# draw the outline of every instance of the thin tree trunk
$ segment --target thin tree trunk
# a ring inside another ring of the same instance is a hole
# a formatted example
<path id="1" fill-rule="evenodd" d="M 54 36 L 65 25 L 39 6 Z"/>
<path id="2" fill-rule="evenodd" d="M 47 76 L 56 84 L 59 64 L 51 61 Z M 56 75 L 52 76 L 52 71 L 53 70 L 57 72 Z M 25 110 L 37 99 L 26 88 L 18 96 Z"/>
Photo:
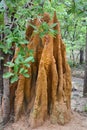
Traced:
<path id="1" fill-rule="evenodd" d="M 73 48 L 71 51 L 73 63 L 73 67 L 75 63 L 74 51 Z"/>
<path id="2" fill-rule="evenodd" d="M 87 96 L 87 24 L 86 27 L 86 44 L 85 57 L 85 71 L 84 84 L 83 95 L 86 96 Z"/>
<path id="3" fill-rule="evenodd" d="M 0 122 L 2 122 L 2 101 L 3 89 L 3 78 L 2 77 L 3 73 L 2 60 L 0 60 Z M 0 58 L 2 55 L 1 50 L 0 52 Z"/>
<path id="4" fill-rule="evenodd" d="M 84 60 L 84 53 L 83 49 L 80 49 L 80 64 L 82 64 Z"/>
<path id="5" fill-rule="evenodd" d="M 10 104 L 9 95 L 10 97 L 9 92 L 10 94 L 9 89 L 9 79 L 3 79 L 3 125 L 7 123 L 9 118 L 10 110 Z M 3 73 L 9 72 L 8 71 L 8 67 L 4 67 L 3 69 Z"/>
<path id="6" fill-rule="evenodd" d="M 9 79 L 3 79 L 3 97 L 2 102 L 4 103 L 2 103 L 3 117 L 3 125 L 7 123 L 8 119 L 9 119 L 10 107 L 9 93 Z M 6 4 L 5 0 L 3 0 L 5 12 L 4 13 L 4 24 L 6 27 L 9 23 L 8 14 L 8 8 Z M 4 56 L 4 65 L 9 59 L 9 55 L 7 54 L 5 55 Z M 8 67 L 3 67 L 3 73 L 9 72 L 8 71 Z M 5 43 L 5 40 L 4 41 Z"/>
<path id="7" fill-rule="evenodd" d="M 2 99 L 3 89 L 3 81 L 2 77 L 3 73 L 2 60 L 0 60 L 0 107 L 2 103 Z M 1 50 L 0 52 L 0 56 L 2 56 Z"/>
<path id="8" fill-rule="evenodd" d="M 75 64 L 75 60 L 74 51 L 73 47 L 74 48 L 73 42 L 74 42 L 76 38 L 76 34 L 77 24 L 78 20 L 77 20 L 74 27 L 74 32 L 72 38 L 71 47 L 72 45 L 72 50 L 71 50 L 73 62 L 73 67 Z M 74 4 L 76 3 L 74 2 L 73 0 Z"/>
<path id="9" fill-rule="evenodd" d="M 0 67 L 0 106 L 1 108 L 2 100 L 3 89 L 2 76 L 3 73 Z"/>

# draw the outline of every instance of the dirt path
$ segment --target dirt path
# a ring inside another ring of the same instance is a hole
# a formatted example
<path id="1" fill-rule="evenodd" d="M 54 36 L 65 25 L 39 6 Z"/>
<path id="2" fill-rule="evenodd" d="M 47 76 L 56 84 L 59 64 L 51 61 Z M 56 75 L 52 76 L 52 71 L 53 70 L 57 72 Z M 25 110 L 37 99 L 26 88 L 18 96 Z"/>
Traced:
<path id="1" fill-rule="evenodd" d="M 85 106 L 87 103 L 87 98 L 83 98 L 82 93 L 83 95 L 83 79 L 79 78 L 77 78 L 73 77 L 72 80 L 72 86 L 73 84 L 72 91 L 72 95 L 71 100 L 72 98 L 71 102 L 72 110 L 74 110 L 72 113 L 72 117 L 71 121 L 67 124 L 63 126 L 56 124 L 55 125 L 51 124 L 50 125 L 50 121 L 47 121 L 43 124 L 44 125 L 33 130 L 87 130 L 87 113 L 84 112 Z M 16 123 L 10 123 L 4 128 L 0 128 L 0 130 L 31 130 L 31 128 L 29 126 L 28 119 L 27 119 L 24 117 L 23 117 Z M 77 112 L 74 112 L 76 111 L 80 112 L 78 113 Z M 82 113 L 81 116 L 79 113 L 81 113 Z M 83 116 L 84 115 L 86 116 Z"/>
<path id="2" fill-rule="evenodd" d="M 72 109 L 81 113 L 84 112 L 87 105 L 87 98 L 84 98 L 83 95 L 83 82 L 84 80 L 80 78 L 73 77 L 72 80 L 72 91 L 71 104 Z M 86 114 L 86 113 L 85 112 L 85 114 Z"/>

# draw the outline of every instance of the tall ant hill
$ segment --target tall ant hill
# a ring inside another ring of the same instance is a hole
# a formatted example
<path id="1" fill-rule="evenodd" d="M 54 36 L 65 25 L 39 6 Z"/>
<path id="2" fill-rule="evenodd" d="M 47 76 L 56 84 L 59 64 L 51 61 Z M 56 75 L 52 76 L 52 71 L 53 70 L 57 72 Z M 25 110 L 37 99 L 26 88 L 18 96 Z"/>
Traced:
<path id="1" fill-rule="evenodd" d="M 35 60 L 35 62 L 31 63 L 31 65 L 28 71 L 30 78 L 26 78 L 22 75 L 19 75 L 19 80 L 15 83 L 10 85 L 10 113 L 14 112 L 16 121 L 25 113 L 30 116 L 29 117 L 29 122 L 31 126 L 32 127 L 36 127 L 43 124 L 43 122 L 47 119 L 48 119 L 53 123 L 58 123 L 63 125 L 70 120 L 71 116 L 71 71 L 66 59 L 66 50 L 65 45 L 62 40 L 62 38 L 60 32 L 60 28 L 59 23 L 56 16 L 55 12 L 52 20 L 49 15 L 50 14 L 44 13 L 43 18 L 39 19 L 38 18 L 31 21 L 29 23 L 39 28 L 42 23 L 46 22 L 49 26 L 55 23 L 57 23 L 55 27 L 53 27 L 53 29 L 58 31 L 58 33 L 54 36 L 53 36 L 49 33 L 40 38 L 39 34 L 35 34 L 34 32 L 34 28 L 30 25 L 27 26 L 26 33 L 26 37 L 28 41 L 29 39 L 29 43 L 27 46 L 28 50 L 29 49 L 35 50 L 33 55 Z M 14 57 L 15 58 L 17 57 L 17 53 L 18 49 L 17 48 Z"/>

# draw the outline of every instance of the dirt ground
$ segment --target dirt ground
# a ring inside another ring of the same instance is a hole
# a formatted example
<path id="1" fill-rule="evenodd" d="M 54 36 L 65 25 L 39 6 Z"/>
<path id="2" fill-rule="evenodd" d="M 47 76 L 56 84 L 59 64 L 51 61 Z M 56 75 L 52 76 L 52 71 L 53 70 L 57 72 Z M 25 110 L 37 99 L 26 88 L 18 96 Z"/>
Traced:
<path id="1" fill-rule="evenodd" d="M 72 112 L 72 117 L 71 121 L 67 124 L 63 126 L 56 124 L 55 125 L 51 124 L 50 125 L 50 121 L 46 121 L 42 126 L 35 129 L 33 130 L 87 130 L 87 117 L 82 116 L 80 115 L 76 112 L 74 112 L 73 114 Z M 1 130 L 32 130 L 29 126 L 27 120 L 25 120 L 24 116 L 21 120 L 16 123 L 10 124 L 9 124 L 3 129 Z"/>
<path id="2" fill-rule="evenodd" d="M 79 70 L 77 73 L 76 71 L 76 69 L 75 72 L 74 71 L 73 74 L 74 77 L 72 77 L 72 91 L 71 102 L 72 112 L 72 116 L 71 121 L 63 126 L 56 124 L 55 125 L 51 124 L 49 120 L 48 120 L 40 127 L 33 129 L 36 130 L 87 130 L 87 110 L 85 110 L 85 109 L 87 105 L 87 98 L 84 98 L 83 95 L 83 78 L 84 74 L 82 71 L 80 75 L 79 73 L 78 75 Z M 32 130 L 29 125 L 28 119 L 26 117 L 22 117 L 18 122 L 14 123 L 9 123 L 4 127 L 6 128 L 0 128 L 0 130 Z M 79 77 L 77 76 L 79 75 Z M 76 73 L 75 75 L 75 73 L 76 72 Z"/>

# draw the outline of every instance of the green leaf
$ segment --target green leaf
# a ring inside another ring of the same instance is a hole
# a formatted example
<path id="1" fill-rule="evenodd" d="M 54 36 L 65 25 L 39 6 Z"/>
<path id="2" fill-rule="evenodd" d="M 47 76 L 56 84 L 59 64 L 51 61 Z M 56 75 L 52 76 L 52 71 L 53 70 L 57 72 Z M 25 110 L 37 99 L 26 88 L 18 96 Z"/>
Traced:
<path id="1" fill-rule="evenodd" d="M 23 73 L 24 77 L 29 78 L 30 77 L 29 74 L 25 73 L 24 74 Z"/>
<path id="2" fill-rule="evenodd" d="M 4 44 L 0 43 L 0 49 L 3 49 L 5 47 Z"/>
<path id="3" fill-rule="evenodd" d="M 7 79 L 14 75 L 12 72 L 8 72 L 4 74 L 3 73 L 3 78 L 6 78 Z"/>
<path id="4" fill-rule="evenodd" d="M 28 72 L 28 69 L 21 68 L 19 72 L 19 73 L 24 74 Z"/>
<path id="5" fill-rule="evenodd" d="M 14 67 L 14 63 L 10 62 L 7 62 L 8 63 L 3 65 L 5 66 L 12 67 Z"/>
<path id="6" fill-rule="evenodd" d="M 19 72 L 19 73 L 23 73 L 24 72 L 24 68 L 21 68 Z"/>
<path id="7" fill-rule="evenodd" d="M 4 60 L 4 57 L 0 57 L 0 60 Z"/>
<path id="8" fill-rule="evenodd" d="M 14 66 L 14 72 L 17 73 L 19 69 L 19 67 L 16 63 Z"/>
<path id="9" fill-rule="evenodd" d="M 18 59 L 20 59 L 20 55 L 18 55 L 18 56 L 15 60 L 15 62 L 18 66 L 20 64 L 20 60 Z"/>
<path id="10" fill-rule="evenodd" d="M 31 56 L 25 59 L 25 63 L 27 63 L 31 61 L 32 62 L 34 62 L 34 58 L 35 57 Z"/>
<path id="11" fill-rule="evenodd" d="M 30 68 L 30 64 L 28 63 L 29 64 L 24 64 L 25 67 Z"/>
<path id="12" fill-rule="evenodd" d="M 59 23 L 55 23 L 50 26 L 52 28 L 53 28 Z"/>
<path id="13" fill-rule="evenodd" d="M 13 83 L 17 81 L 18 80 L 18 76 L 16 75 L 15 75 L 11 78 L 11 83 Z"/>
<path id="14" fill-rule="evenodd" d="M 37 29 L 37 27 L 32 24 L 28 24 L 35 29 L 36 31 Z"/>

